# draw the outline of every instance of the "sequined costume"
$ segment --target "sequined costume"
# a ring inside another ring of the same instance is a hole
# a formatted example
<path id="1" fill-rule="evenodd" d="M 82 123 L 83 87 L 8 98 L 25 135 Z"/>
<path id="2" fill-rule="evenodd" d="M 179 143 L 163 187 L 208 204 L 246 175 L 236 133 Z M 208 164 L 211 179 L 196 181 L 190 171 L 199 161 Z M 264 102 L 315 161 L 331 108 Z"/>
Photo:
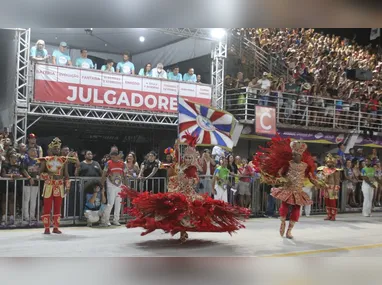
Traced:
<path id="1" fill-rule="evenodd" d="M 326 166 L 318 167 L 318 175 L 323 185 L 321 189 L 323 192 L 325 201 L 327 216 L 324 220 L 336 221 L 336 216 L 338 212 L 337 204 L 340 188 L 340 173 L 341 169 L 336 169 L 335 165 L 337 161 L 331 154 L 328 154 L 325 159 Z"/>
<path id="2" fill-rule="evenodd" d="M 309 178 L 312 182 L 317 183 L 313 175 L 314 167 L 313 159 L 307 151 L 307 144 L 296 141 L 291 142 L 291 139 L 283 139 L 276 135 L 268 144 L 268 148 L 262 148 L 262 152 L 258 152 L 254 158 L 253 162 L 256 169 L 260 171 L 263 182 L 270 185 L 279 185 L 271 189 L 272 196 L 282 201 L 279 211 L 281 220 L 280 231 L 280 235 L 283 236 L 285 232 L 286 220 L 290 206 L 292 208 L 289 225 L 286 236 L 288 238 L 293 238 L 291 232 L 296 222 L 298 222 L 300 215 L 300 207 L 312 204 L 312 200 L 309 197 L 303 190 L 304 182 L 305 178 Z"/>
<path id="3" fill-rule="evenodd" d="M 172 235 L 181 233 L 181 241 L 184 242 L 188 237 L 187 232 L 226 232 L 231 233 L 241 228 L 245 228 L 242 222 L 251 212 L 247 209 L 233 206 L 224 202 L 215 200 L 206 195 L 198 195 L 193 188 L 199 183 L 199 178 L 197 174 L 197 169 L 194 164 L 197 153 L 192 144 L 185 149 L 184 158 L 189 159 L 191 156 L 194 161 L 189 164 L 184 162 L 176 165 L 176 173 L 169 178 L 168 189 L 168 193 L 163 193 L 153 194 L 148 192 L 138 193 L 126 187 L 121 193 L 122 197 L 128 197 L 132 199 L 132 208 L 126 208 L 126 212 L 135 218 L 127 223 L 127 228 L 140 227 L 146 229 L 141 235 L 145 235 L 159 229 Z M 176 145 L 174 149 L 178 149 Z"/>
<path id="4" fill-rule="evenodd" d="M 297 163 L 290 161 L 289 164 L 289 169 L 285 177 L 286 180 L 282 187 L 272 189 L 272 196 L 290 205 L 296 205 L 300 206 L 311 205 L 312 201 L 309 197 L 302 189 L 304 185 L 305 173 L 306 167 L 307 169 L 307 164 L 303 162 Z"/>
<path id="5" fill-rule="evenodd" d="M 45 230 L 44 234 L 50 234 L 50 226 L 51 222 L 50 217 L 53 204 L 53 233 L 60 234 L 62 232 L 58 229 L 60 224 L 61 210 L 62 199 L 65 195 L 65 188 L 70 189 L 70 184 L 68 174 L 65 165 L 70 161 L 69 157 L 59 156 L 61 141 L 56 137 L 49 145 L 49 147 L 56 155 L 44 157 L 38 159 L 41 163 L 40 175 L 41 179 L 45 180 L 43 193 L 44 203 L 42 219 Z"/>

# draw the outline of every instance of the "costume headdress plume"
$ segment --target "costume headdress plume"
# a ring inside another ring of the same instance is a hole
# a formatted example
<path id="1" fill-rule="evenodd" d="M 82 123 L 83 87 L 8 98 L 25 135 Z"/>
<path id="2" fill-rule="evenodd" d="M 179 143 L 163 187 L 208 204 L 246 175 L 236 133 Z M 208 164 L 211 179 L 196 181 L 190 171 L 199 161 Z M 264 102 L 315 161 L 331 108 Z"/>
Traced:
<path id="1" fill-rule="evenodd" d="M 279 176 L 280 169 L 282 169 L 284 175 L 288 169 L 290 160 L 292 160 L 292 152 L 296 152 L 301 154 L 303 162 L 307 163 L 308 167 L 307 166 L 306 174 L 313 173 L 315 167 L 314 162 L 310 154 L 307 150 L 307 144 L 297 141 L 292 142 L 290 138 L 281 138 L 278 134 L 269 141 L 266 148 L 260 147 L 261 151 L 256 153 L 253 160 L 253 163 L 256 169 L 264 174 L 275 177 Z"/>
<path id="2" fill-rule="evenodd" d="M 292 141 L 290 144 L 291 150 L 292 148 L 292 153 L 297 153 L 301 155 L 304 153 L 307 148 L 307 145 L 305 143 L 298 141 Z"/>
<path id="3" fill-rule="evenodd" d="M 195 148 L 196 145 L 198 140 L 198 137 L 188 132 L 186 132 L 186 134 L 182 136 L 182 138 L 188 145 L 184 151 L 184 156 L 189 156 L 193 158 L 194 159 L 197 157 L 198 153 Z"/>
<path id="4" fill-rule="evenodd" d="M 336 163 L 336 160 L 331 153 L 328 153 L 326 157 L 325 158 L 325 163 Z"/>
<path id="5" fill-rule="evenodd" d="M 60 139 L 56 137 L 57 138 L 54 138 L 50 144 L 47 146 L 50 148 L 58 147 L 59 149 L 61 146 L 61 141 Z"/>
<path id="6" fill-rule="evenodd" d="M 174 149 L 170 147 L 169 147 L 165 149 L 164 152 L 166 155 L 172 155 L 174 153 Z"/>

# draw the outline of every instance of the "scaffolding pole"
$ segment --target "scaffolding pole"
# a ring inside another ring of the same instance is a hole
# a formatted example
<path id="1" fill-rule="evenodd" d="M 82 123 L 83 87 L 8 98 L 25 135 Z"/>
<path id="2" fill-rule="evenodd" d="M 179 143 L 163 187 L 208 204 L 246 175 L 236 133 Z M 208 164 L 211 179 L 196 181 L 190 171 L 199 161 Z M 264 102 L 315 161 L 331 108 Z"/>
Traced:
<path id="1" fill-rule="evenodd" d="M 223 109 L 224 107 L 224 62 L 227 57 L 227 35 L 225 35 L 220 41 L 214 44 L 211 55 L 212 59 L 211 68 L 211 82 L 213 90 L 212 94 L 212 98 L 213 106 L 219 109 Z"/>
<path id="2" fill-rule="evenodd" d="M 30 39 L 30 28 L 26 29 L 16 29 L 17 53 L 16 63 L 17 69 L 16 79 L 15 94 L 14 124 L 13 127 L 13 139 L 15 146 L 22 142 L 26 143 L 27 126 L 28 103 L 29 95 L 29 69 Z"/>

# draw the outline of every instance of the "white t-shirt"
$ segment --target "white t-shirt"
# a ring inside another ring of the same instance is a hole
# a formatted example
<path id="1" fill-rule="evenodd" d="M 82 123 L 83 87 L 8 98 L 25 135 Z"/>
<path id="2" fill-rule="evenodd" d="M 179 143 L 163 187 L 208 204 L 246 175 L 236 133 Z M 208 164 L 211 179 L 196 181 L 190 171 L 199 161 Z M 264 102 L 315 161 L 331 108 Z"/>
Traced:
<path id="1" fill-rule="evenodd" d="M 224 151 L 221 147 L 217 146 L 214 146 L 212 150 L 212 155 L 215 156 L 215 161 L 219 161 L 223 156 L 224 158 Z"/>
<path id="2" fill-rule="evenodd" d="M 266 90 L 271 87 L 271 82 L 267 79 L 259 79 L 257 83 L 261 85 L 261 89 Z M 270 96 L 270 92 L 268 91 L 265 92 L 261 94 L 264 95 Z"/>
<path id="3" fill-rule="evenodd" d="M 167 79 L 167 72 L 164 70 L 163 70 L 159 73 L 157 68 L 153 68 L 155 69 L 152 69 L 152 77 L 157 78 Z"/>

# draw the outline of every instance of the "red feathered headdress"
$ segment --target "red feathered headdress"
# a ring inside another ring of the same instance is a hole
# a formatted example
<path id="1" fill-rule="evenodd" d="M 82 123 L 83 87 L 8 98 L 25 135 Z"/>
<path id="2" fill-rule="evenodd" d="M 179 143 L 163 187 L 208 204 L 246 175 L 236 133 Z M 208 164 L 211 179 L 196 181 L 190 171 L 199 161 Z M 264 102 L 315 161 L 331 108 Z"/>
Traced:
<path id="1" fill-rule="evenodd" d="M 200 137 L 198 137 L 193 134 L 188 133 L 190 132 L 186 132 L 185 135 L 182 136 L 182 140 L 183 138 L 187 144 L 191 147 L 195 147 L 199 138 Z"/>
<path id="2" fill-rule="evenodd" d="M 276 136 L 272 138 L 270 142 L 268 142 L 266 148 L 260 147 L 261 151 L 256 153 L 253 159 L 254 168 L 262 171 L 261 172 L 265 173 L 271 176 L 278 177 L 280 174 L 280 169 L 284 175 L 287 172 L 290 160 L 292 160 L 292 156 L 291 139 L 289 138 L 281 138 L 278 133 Z M 315 167 L 314 162 L 310 154 L 304 147 L 303 147 L 298 149 L 304 150 L 302 154 L 302 161 L 308 164 L 306 175 L 309 173 L 313 173 Z M 294 148 L 301 144 L 292 144 Z"/>

